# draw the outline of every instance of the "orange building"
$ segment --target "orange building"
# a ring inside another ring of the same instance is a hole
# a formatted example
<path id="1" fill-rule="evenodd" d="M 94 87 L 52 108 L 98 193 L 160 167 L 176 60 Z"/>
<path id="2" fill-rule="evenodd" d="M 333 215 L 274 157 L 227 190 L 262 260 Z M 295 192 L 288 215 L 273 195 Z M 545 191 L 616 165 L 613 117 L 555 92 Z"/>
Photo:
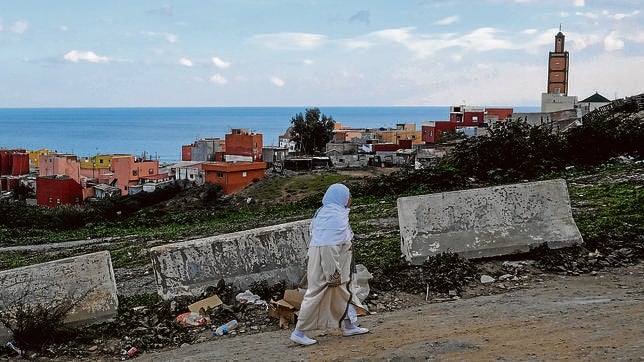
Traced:
<path id="1" fill-rule="evenodd" d="M 227 162 L 209 162 L 201 164 L 205 174 L 205 181 L 209 183 L 218 184 L 222 187 L 224 193 L 229 194 L 233 193 L 245 187 L 255 181 L 263 179 L 265 175 L 266 162 L 237 162 L 233 163 Z"/>
<path id="2" fill-rule="evenodd" d="M 128 195 L 128 186 L 135 186 L 139 184 L 139 179 L 159 174 L 159 164 L 158 160 L 137 160 L 131 155 L 118 155 L 111 158 L 111 169 L 113 173 L 111 184 L 120 188 L 123 195 Z"/>
<path id="3" fill-rule="evenodd" d="M 71 178 L 80 184 L 81 180 L 80 164 L 76 155 L 72 154 L 46 154 L 44 153 L 39 155 L 39 176 L 46 176 L 65 175 Z"/>

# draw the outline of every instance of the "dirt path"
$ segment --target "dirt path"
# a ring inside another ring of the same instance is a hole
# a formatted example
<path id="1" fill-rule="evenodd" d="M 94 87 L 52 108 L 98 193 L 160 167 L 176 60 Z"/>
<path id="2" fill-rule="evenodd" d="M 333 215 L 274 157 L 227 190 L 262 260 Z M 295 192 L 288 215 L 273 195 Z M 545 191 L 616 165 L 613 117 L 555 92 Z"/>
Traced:
<path id="1" fill-rule="evenodd" d="M 363 336 L 343 337 L 335 330 L 316 337 L 320 343 L 309 347 L 297 346 L 288 340 L 290 329 L 249 335 L 225 336 L 214 340 L 167 351 L 145 353 L 135 359 L 141 361 L 204 361 L 208 360 L 269 361 L 380 361 L 436 360 L 477 361 L 506 360 L 511 361 L 549 361 L 556 360 L 585 361 L 644 361 L 644 263 L 638 265 L 601 272 L 595 275 L 569 276 L 550 276 L 528 289 L 515 290 L 505 293 L 439 303 L 429 303 L 389 313 L 371 315 L 360 319 L 362 325 L 371 329 L 372 333 Z"/>

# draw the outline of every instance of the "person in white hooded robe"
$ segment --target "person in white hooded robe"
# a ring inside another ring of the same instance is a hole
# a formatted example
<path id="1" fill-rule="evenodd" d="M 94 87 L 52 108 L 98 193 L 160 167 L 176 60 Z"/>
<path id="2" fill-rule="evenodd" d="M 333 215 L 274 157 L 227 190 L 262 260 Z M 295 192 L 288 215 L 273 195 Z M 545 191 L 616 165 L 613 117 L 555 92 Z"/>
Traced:
<path id="1" fill-rule="evenodd" d="M 311 240 L 308 251 L 307 280 L 307 290 L 302 301 L 296 326 L 290 337 L 292 341 L 302 345 L 316 344 L 316 340 L 308 337 L 304 332 L 309 330 L 332 328 L 342 328 L 343 337 L 368 333 L 369 330 L 356 325 L 358 311 L 366 314 L 366 310 L 351 291 L 350 286 L 352 271 L 352 245 L 351 241 L 354 235 L 349 224 L 349 217 L 351 198 L 349 189 L 344 184 L 336 183 L 328 188 L 323 198 L 322 205 L 315 214 L 310 225 Z"/>

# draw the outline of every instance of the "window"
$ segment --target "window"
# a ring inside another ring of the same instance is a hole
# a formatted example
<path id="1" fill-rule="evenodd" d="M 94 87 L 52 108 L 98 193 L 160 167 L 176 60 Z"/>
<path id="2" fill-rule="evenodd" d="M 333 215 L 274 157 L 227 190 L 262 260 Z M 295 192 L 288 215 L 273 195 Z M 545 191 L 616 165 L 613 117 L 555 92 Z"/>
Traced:
<path id="1" fill-rule="evenodd" d="M 132 172 L 132 176 L 138 176 L 138 170 L 133 170 Z"/>
<path id="2" fill-rule="evenodd" d="M 223 172 L 217 172 L 216 174 L 218 178 L 223 178 L 224 176 Z"/>
<path id="3" fill-rule="evenodd" d="M 242 172 L 242 177 L 247 177 L 247 172 L 245 171 Z"/>
<path id="4" fill-rule="evenodd" d="M 53 198 L 51 197 L 49 197 L 48 200 L 49 203 L 53 203 Z"/>
<path id="5" fill-rule="evenodd" d="M 478 116 L 473 116 L 472 118 L 472 122 L 478 122 Z"/>
<path id="6" fill-rule="evenodd" d="M 103 164 L 103 159 L 99 159 L 99 163 L 102 164 Z"/>
<path id="7" fill-rule="evenodd" d="M 151 167 L 148 171 L 150 175 L 154 174 L 154 171 Z"/>

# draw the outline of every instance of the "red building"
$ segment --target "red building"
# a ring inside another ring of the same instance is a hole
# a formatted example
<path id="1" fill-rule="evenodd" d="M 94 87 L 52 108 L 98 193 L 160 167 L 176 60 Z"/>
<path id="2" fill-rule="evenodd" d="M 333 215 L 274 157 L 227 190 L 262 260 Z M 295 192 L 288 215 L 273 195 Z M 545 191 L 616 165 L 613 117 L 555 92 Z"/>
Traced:
<path id="1" fill-rule="evenodd" d="M 0 175 L 5 175 L 18 176 L 30 173 L 29 172 L 29 155 L 26 150 L 22 149 L 13 149 L 9 150 L 0 150 Z"/>
<path id="2" fill-rule="evenodd" d="M 252 162 L 262 161 L 263 134 L 251 132 L 244 129 L 232 129 L 231 133 L 225 135 L 225 154 L 227 155 L 234 156 L 249 157 Z"/>
<path id="3" fill-rule="evenodd" d="M 513 108 L 485 108 L 485 114 L 486 124 L 488 119 L 490 119 L 493 121 L 503 121 L 511 117 L 513 113 Z"/>
<path id="4" fill-rule="evenodd" d="M 36 180 L 36 193 L 37 205 L 54 207 L 62 205 L 77 205 L 82 203 L 83 199 L 83 193 L 81 185 L 69 176 L 61 175 L 57 176 L 39 176 Z"/>
<path id="5" fill-rule="evenodd" d="M 449 122 L 427 122 L 421 126 L 421 134 L 422 140 L 427 144 L 436 144 L 440 139 L 440 134 L 449 131 L 454 131 L 460 128 L 469 127 L 478 127 L 484 125 L 485 121 L 485 109 L 480 107 L 458 106 L 452 106 L 450 109 Z"/>
<path id="6" fill-rule="evenodd" d="M 245 187 L 253 182 L 264 178 L 266 166 L 266 162 L 238 162 L 234 163 L 228 162 L 211 162 L 207 163 L 203 163 L 202 167 L 205 172 L 205 182 L 219 184 L 222 188 L 225 194 L 230 194 Z"/>
<path id="7" fill-rule="evenodd" d="M 456 106 L 451 106 L 450 109 L 450 117 L 449 122 L 455 124 L 456 127 L 465 127 L 478 126 L 484 122 L 484 118 L 485 112 L 483 108 L 478 107 Z"/>

